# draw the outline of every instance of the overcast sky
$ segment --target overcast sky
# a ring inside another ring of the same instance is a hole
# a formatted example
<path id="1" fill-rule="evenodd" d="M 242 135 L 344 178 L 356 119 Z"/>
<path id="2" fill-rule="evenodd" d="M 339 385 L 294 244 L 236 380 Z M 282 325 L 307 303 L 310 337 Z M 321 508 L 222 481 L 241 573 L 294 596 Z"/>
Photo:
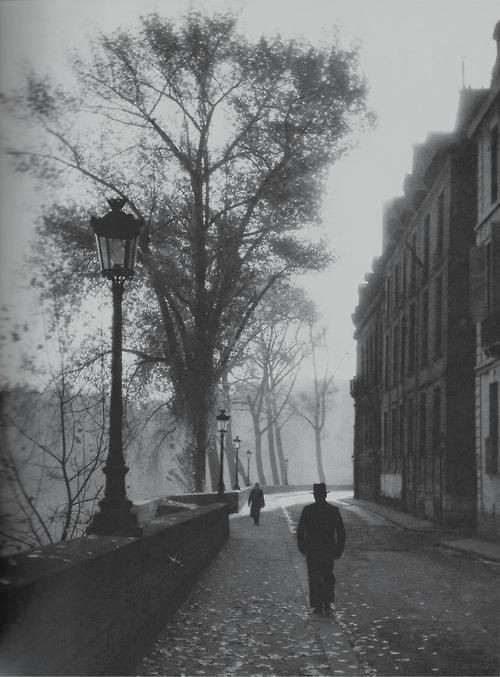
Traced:
<path id="1" fill-rule="evenodd" d="M 451 131 L 454 124 L 458 94 L 464 76 L 466 87 L 488 87 L 496 52 L 492 35 L 495 22 L 500 19 L 499 0 L 191 0 L 10 0 L 0 0 L 0 86 L 3 91 L 18 83 L 23 64 L 32 64 L 42 71 L 63 76 L 66 47 L 85 48 L 87 37 L 98 29 L 110 32 L 117 27 L 136 24 L 140 15 L 156 10 L 167 16 L 176 16 L 191 8 L 240 10 L 240 29 L 250 37 L 279 32 L 285 37 L 301 35 L 313 41 L 325 40 L 326 32 L 336 23 L 345 42 L 353 40 L 361 42 L 361 62 L 370 84 L 370 104 L 378 116 L 377 128 L 359 140 L 359 147 L 332 169 L 323 209 L 325 230 L 335 250 L 338 261 L 332 269 L 305 282 L 323 312 L 323 321 L 329 327 L 330 362 L 338 377 L 349 378 L 355 373 L 351 315 L 357 300 L 357 288 L 375 255 L 380 254 L 382 207 L 385 201 L 401 193 L 404 176 L 410 170 L 412 144 L 421 142 L 430 131 Z M 1 267 L 2 303 L 17 295 L 21 300 L 25 276 L 21 267 L 21 257 L 29 236 L 39 200 L 27 178 L 13 176 L 4 157 L 0 169 Z"/>

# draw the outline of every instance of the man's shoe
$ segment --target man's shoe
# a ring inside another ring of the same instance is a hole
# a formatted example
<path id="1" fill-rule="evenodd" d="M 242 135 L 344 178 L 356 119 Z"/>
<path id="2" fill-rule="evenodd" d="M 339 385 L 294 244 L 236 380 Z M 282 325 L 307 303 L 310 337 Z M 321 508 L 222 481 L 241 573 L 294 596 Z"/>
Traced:
<path id="1" fill-rule="evenodd" d="M 322 609 L 319 607 L 314 607 L 312 613 L 315 615 L 322 615 Z"/>

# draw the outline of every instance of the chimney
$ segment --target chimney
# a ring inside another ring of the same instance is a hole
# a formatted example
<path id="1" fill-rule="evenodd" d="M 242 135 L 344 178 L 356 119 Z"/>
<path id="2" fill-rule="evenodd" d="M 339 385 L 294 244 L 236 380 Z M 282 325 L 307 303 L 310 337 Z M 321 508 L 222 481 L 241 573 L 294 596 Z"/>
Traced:
<path id="1" fill-rule="evenodd" d="M 492 86 L 498 81 L 500 81 L 500 21 L 498 21 L 495 27 L 492 38 L 496 41 L 497 52 L 496 59 L 492 72 L 491 85 Z"/>

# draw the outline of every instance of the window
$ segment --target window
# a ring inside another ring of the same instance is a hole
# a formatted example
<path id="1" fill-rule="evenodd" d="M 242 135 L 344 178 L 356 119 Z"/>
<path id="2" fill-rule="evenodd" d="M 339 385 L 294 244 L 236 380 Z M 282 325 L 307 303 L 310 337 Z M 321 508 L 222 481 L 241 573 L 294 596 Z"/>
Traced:
<path id="1" fill-rule="evenodd" d="M 498 382 L 492 382 L 489 386 L 489 435 L 486 439 L 486 472 L 490 474 L 498 473 L 499 430 L 499 409 Z"/>
<path id="2" fill-rule="evenodd" d="M 399 411 L 399 438 L 398 453 L 398 457 L 402 457 L 404 455 L 405 441 L 405 409 L 404 404 L 400 404 Z"/>
<path id="3" fill-rule="evenodd" d="M 407 333 L 408 329 L 407 328 L 407 322 L 406 317 L 403 317 L 401 327 L 401 355 L 400 368 L 401 378 L 403 378 L 405 374 L 406 366 L 406 355 Z"/>
<path id="4" fill-rule="evenodd" d="M 424 271 L 424 275 L 428 274 L 429 267 L 430 247 L 430 215 L 427 215 L 425 219 L 424 228 L 424 246 L 423 257 Z"/>
<path id="5" fill-rule="evenodd" d="M 386 387 L 390 386 L 389 385 L 390 363 L 390 348 L 389 335 L 385 335 L 385 360 L 384 379 Z"/>
<path id="6" fill-rule="evenodd" d="M 377 324 L 375 331 L 374 340 L 374 379 L 376 382 L 380 382 L 381 378 L 380 366 L 381 362 L 380 349 L 381 349 L 380 342 L 380 329 Z"/>
<path id="7" fill-rule="evenodd" d="M 391 462 L 397 454 L 398 438 L 398 428 L 397 411 L 396 407 L 393 407 L 391 413 L 391 440 L 390 444 L 391 452 Z"/>
<path id="8" fill-rule="evenodd" d="M 435 451 L 439 449 L 440 440 L 441 436 L 441 387 L 435 387 L 433 395 L 433 412 L 432 433 L 433 447 Z"/>
<path id="9" fill-rule="evenodd" d="M 412 303 L 410 307 L 409 314 L 409 336 L 408 359 L 408 373 L 413 373 L 415 368 L 415 364 L 416 326 L 416 312 L 415 303 Z"/>
<path id="10" fill-rule="evenodd" d="M 490 133 L 490 181 L 491 203 L 496 202 L 498 198 L 498 126 L 494 126 Z"/>
<path id="11" fill-rule="evenodd" d="M 416 235 L 413 235 L 411 243 L 411 249 L 410 280 L 410 285 L 413 290 L 416 284 L 416 268 L 417 248 L 417 244 Z"/>
<path id="12" fill-rule="evenodd" d="M 399 356 L 399 329 L 396 325 L 393 330 L 393 362 L 392 366 L 393 382 L 396 383 L 398 378 Z"/>
<path id="13" fill-rule="evenodd" d="M 399 304 L 400 298 L 400 269 L 399 264 L 396 264 L 394 274 L 394 301 L 396 308 Z"/>
<path id="14" fill-rule="evenodd" d="M 439 256 L 442 254 L 444 237 L 444 195 L 445 194 L 441 193 L 438 198 L 438 216 L 437 227 L 436 248 L 436 252 Z"/>
<path id="15" fill-rule="evenodd" d="M 428 362 L 428 350 L 429 316 L 429 292 L 425 291 L 423 295 L 422 306 L 422 313 L 421 354 L 422 366 L 426 365 Z"/>
<path id="16" fill-rule="evenodd" d="M 488 313 L 491 313 L 493 310 L 492 295 L 493 283 L 493 276 L 492 253 L 492 246 L 490 242 L 486 246 L 486 308 Z"/>
<path id="17" fill-rule="evenodd" d="M 407 408 L 408 413 L 407 434 L 407 451 L 409 455 L 413 455 L 415 447 L 414 428 L 414 405 L 413 398 L 409 398 Z"/>
<path id="18" fill-rule="evenodd" d="M 435 318 L 434 351 L 436 358 L 442 354 L 443 332 L 443 286 L 442 277 L 437 277 L 435 284 Z"/>
<path id="19" fill-rule="evenodd" d="M 388 429 L 388 413 L 384 411 L 383 418 L 383 428 L 384 446 L 385 456 L 387 457 L 389 450 Z"/>
<path id="20" fill-rule="evenodd" d="M 427 425 L 426 412 L 426 394 L 423 392 L 420 396 L 419 409 L 419 450 L 421 455 L 424 455 L 426 451 L 426 429 Z"/>

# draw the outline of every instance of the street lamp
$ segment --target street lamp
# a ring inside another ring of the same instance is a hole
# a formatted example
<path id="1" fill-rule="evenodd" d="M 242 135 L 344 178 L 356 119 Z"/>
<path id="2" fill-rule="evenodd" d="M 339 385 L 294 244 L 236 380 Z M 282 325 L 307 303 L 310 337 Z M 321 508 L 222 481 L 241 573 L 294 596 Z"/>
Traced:
<path id="1" fill-rule="evenodd" d="M 253 453 L 249 450 L 248 449 L 246 453 L 247 455 L 247 486 L 250 486 L 250 477 L 249 473 L 250 465 L 250 458 L 252 454 Z"/>
<path id="2" fill-rule="evenodd" d="M 288 459 L 286 459 L 284 460 L 285 468 L 285 486 L 288 486 Z"/>
<path id="3" fill-rule="evenodd" d="M 240 488 L 238 480 L 238 471 L 239 455 L 239 451 L 241 442 L 239 438 L 239 436 L 237 436 L 237 437 L 233 439 L 233 445 L 236 452 L 235 465 L 235 480 L 233 488 L 235 490 L 240 490 Z"/>
<path id="4" fill-rule="evenodd" d="M 223 466 L 224 440 L 224 436 L 227 430 L 228 422 L 231 417 L 225 413 L 225 409 L 221 409 L 219 415 L 216 416 L 218 428 L 218 432 L 220 433 L 220 466 L 219 471 L 218 498 L 223 500 L 225 495 L 225 488 L 223 480 Z"/>
<path id="5" fill-rule="evenodd" d="M 106 476 L 104 497 L 99 503 L 100 512 L 95 513 L 87 530 L 87 534 L 106 535 L 139 536 L 143 533 L 138 524 L 136 515 L 131 512 L 132 502 L 126 497 L 125 476 L 128 471 L 124 458 L 122 443 L 122 423 L 123 415 L 122 392 L 122 303 L 125 281 L 133 277 L 139 232 L 143 222 L 122 211 L 127 199 L 116 198 L 107 200 L 111 210 L 101 218 L 90 216 L 90 224 L 94 231 L 101 267 L 102 276 L 111 281 L 113 300 L 111 380 L 109 436 L 108 455 L 103 470 Z"/>

